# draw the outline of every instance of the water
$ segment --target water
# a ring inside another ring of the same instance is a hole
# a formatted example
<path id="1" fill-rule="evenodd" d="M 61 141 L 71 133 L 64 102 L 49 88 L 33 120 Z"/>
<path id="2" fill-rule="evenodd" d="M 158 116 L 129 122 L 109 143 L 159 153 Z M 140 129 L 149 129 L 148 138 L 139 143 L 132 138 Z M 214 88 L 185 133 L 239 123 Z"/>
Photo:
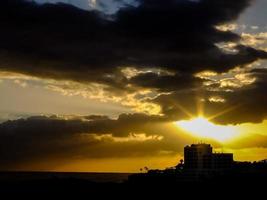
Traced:
<path id="1" fill-rule="evenodd" d="M 83 173 L 63 172 L 0 172 L 0 181 L 26 181 L 43 180 L 56 179 L 54 178 L 61 179 L 77 179 L 86 180 L 94 182 L 102 182 L 100 183 L 108 182 L 112 182 L 119 183 L 124 181 L 127 180 L 129 175 L 132 175 L 129 173 Z"/>

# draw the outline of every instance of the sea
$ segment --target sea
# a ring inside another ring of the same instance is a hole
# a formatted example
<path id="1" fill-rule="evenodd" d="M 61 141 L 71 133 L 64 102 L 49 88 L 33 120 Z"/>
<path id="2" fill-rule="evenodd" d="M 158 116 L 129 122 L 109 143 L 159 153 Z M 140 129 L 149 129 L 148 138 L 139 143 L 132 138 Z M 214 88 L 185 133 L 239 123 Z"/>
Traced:
<path id="1" fill-rule="evenodd" d="M 1 182 L 8 181 L 14 182 L 23 181 L 33 181 L 38 180 L 38 181 L 42 180 L 57 179 L 76 179 L 89 181 L 103 183 L 107 182 L 120 183 L 126 181 L 131 173 L 89 173 L 83 172 L 85 173 L 67 172 L 0 172 L 0 180 Z"/>

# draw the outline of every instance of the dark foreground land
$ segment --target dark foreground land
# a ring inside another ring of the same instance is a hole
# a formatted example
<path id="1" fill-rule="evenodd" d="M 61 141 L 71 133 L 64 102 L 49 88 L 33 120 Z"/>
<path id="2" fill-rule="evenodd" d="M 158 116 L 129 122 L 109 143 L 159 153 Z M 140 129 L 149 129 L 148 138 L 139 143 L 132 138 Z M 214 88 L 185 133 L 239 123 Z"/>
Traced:
<path id="1" fill-rule="evenodd" d="M 99 175 L 82 174 L 75 176 L 70 176 L 70 174 L 56 174 L 51 173 L 47 176 L 38 178 L 38 174 L 28 175 L 18 173 L 16 174 L 0 172 L 0 195 L 18 196 L 25 195 L 29 196 L 33 195 L 37 197 L 44 196 L 59 195 L 63 197 L 71 195 L 84 197 L 85 194 L 90 199 L 97 199 L 92 197 L 96 195 L 99 197 L 123 197 L 123 199 L 128 199 L 134 197 L 157 197 L 159 195 L 176 197 L 172 199 L 179 199 L 179 196 L 194 197 L 194 198 L 207 197 L 219 198 L 224 197 L 230 198 L 234 196 L 239 197 L 249 197 L 253 199 L 258 198 L 265 199 L 267 192 L 267 170 L 246 170 L 238 169 L 238 171 L 232 171 L 228 173 L 212 175 L 205 177 L 190 178 L 181 176 L 185 175 L 174 170 L 160 171 L 151 171 L 147 173 L 139 174 L 97 174 Z M 89 176 L 98 177 L 95 181 Z M 110 177 L 115 176 L 112 178 L 107 178 Z"/>

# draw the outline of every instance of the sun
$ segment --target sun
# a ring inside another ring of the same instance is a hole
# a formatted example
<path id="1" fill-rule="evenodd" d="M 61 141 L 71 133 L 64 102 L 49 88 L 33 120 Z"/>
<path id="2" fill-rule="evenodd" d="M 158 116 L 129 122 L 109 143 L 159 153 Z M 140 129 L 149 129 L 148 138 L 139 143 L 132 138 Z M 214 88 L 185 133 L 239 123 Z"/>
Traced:
<path id="1" fill-rule="evenodd" d="M 238 131 L 236 127 L 232 126 L 229 126 L 217 125 L 211 122 L 205 118 L 203 117 L 198 117 L 187 121 L 186 120 L 180 121 L 175 122 L 175 123 L 178 127 L 191 134 L 201 139 L 213 139 L 219 142 L 225 142 L 229 141 L 233 139 L 238 135 Z"/>

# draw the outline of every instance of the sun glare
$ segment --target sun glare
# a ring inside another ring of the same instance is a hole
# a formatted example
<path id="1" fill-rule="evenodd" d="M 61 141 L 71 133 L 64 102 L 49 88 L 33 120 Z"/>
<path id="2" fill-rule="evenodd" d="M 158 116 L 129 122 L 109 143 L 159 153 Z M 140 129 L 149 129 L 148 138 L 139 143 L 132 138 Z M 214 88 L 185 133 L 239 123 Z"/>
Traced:
<path id="1" fill-rule="evenodd" d="M 238 131 L 236 127 L 232 126 L 228 126 L 218 125 L 214 124 L 203 117 L 199 117 L 188 121 L 182 120 L 184 121 L 178 121 L 174 123 L 178 126 L 178 127 L 195 136 L 202 139 L 213 139 L 220 142 L 225 142 L 229 141 L 233 139 L 238 135 Z"/>

